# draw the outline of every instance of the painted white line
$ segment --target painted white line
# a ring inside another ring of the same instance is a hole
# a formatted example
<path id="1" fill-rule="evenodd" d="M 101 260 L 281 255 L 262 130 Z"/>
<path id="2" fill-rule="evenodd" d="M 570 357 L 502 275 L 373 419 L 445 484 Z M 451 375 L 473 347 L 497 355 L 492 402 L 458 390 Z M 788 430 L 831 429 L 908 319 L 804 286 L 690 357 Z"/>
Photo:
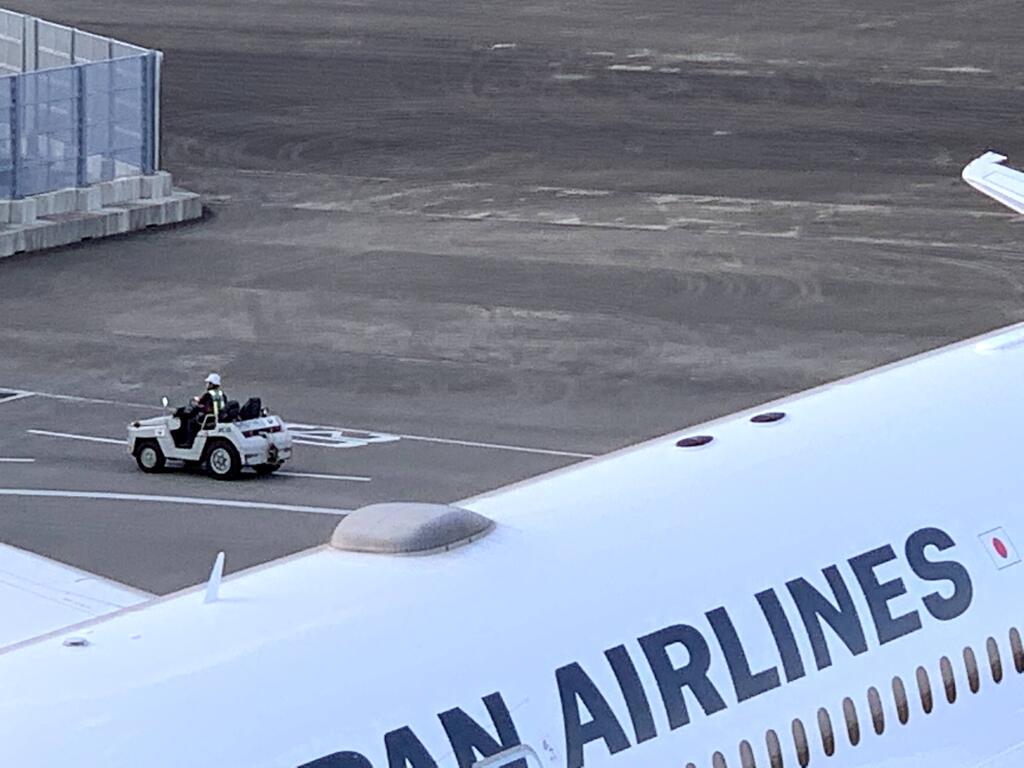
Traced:
<path id="1" fill-rule="evenodd" d="M 313 473 L 296 472 L 288 471 L 279 471 L 274 474 L 279 476 L 331 480 L 361 482 L 371 482 L 372 478 L 364 476 L 355 476 Z"/>
<path id="2" fill-rule="evenodd" d="M 921 67 L 922 71 L 940 72 L 958 74 L 990 74 L 992 70 L 970 65 L 963 66 L 949 66 L 945 67 L 933 66 Z"/>
<path id="3" fill-rule="evenodd" d="M 36 459 L 32 458 L 4 458 L 0 457 L 0 463 L 34 463 Z"/>
<path id="4" fill-rule="evenodd" d="M 402 439 L 415 441 L 454 445 L 469 447 L 493 449 L 545 455 L 560 456 L 585 459 L 594 458 L 594 454 L 583 453 L 500 444 L 432 437 L 402 434 L 398 436 Z"/>
<path id="5" fill-rule="evenodd" d="M 36 391 L 20 390 L 13 388 L 0 388 L 6 391 L 15 391 L 19 392 L 18 398 L 33 396 L 61 401 L 120 406 L 143 409 L 151 409 L 159 413 L 161 409 L 158 404 L 150 403 L 143 404 L 120 400 L 86 397 L 53 393 Z"/>
<path id="6" fill-rule="evenodd" d="M 0 404 L 4 404 L 31 397 L 35 394 L 31 392 L 17 391 L 17 393 L 0 399 Z"/>
<path id="7" fill-rule="evenodd" d="M 295 512 L 301 512 L 331 515 L 347 515 L 351 510 L 344 509 L 224 499 L 102 492 L 41 489 L 0 488 L 0 496 L 85 499 L 94 500 L 180 504 L 186 505 L 248 509 L 262 509 Z"/>
<path id="8" fill-rule="evenodd" d="M 26 433 L 39 436 L 59 438 L 91 442 L 126 446 L 128 441 L 110 438 L 90 436 L 67 433 L 49 431 L 45 430 L 29 429 Z"/>
<path id="9" fill-rule="evenodd" d="M 300 431 L 311 429 L 309 434 L 297 436 L 296 443 L 313 447 L 362 447 L 361 443 L 385 443 L 401 439 L 444 444 L 574 458 L 594 458 L 594 454 L 502 444 L 416 435 L 401 435 L 361 429 L 315 426 L 304 424 L 289 424 L 289 428 L 296 428 Z M 159 413 L 159 408 L 151 404 L 140 404 L 108 399 L 83 397 L 7 388 L 3 391 L 15 391 L 24 396 L 34 396 L 65 401 L 152 409 Z M 38 430 L 28 430 L 33 434 L 123 445 L 127 441 Z M 615 228 L 647 228 L 647 225 L 632 225 L 615 223 Z M 591 226 L 603 226 L 599 223 Z M 329 436 L 323 433 L 329 431 Z"/>
<path id="10" fill-rule="evenodd" d="M 340 448 L 363 447 L 372 443 L 381 443 L 394 442 L 398 440 L 397 436 L 387 434 L 329 426 L 292 423 L 287 423 L 286 426 L 292 436 L 294 444 L 330 448 Z"/>

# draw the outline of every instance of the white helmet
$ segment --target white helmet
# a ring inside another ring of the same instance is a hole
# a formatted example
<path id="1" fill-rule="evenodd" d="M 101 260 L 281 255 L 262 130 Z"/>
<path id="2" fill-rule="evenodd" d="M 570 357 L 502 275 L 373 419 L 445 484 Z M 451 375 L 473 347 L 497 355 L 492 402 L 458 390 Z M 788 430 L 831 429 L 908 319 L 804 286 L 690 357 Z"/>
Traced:
<path id="1" fill-rule="evenodd" d="M 207 384 L 211 384 L 219 387 L 221 384 L 221 379 L 218 373 L 211 373 L 206 377 L 205 381 Z"/>

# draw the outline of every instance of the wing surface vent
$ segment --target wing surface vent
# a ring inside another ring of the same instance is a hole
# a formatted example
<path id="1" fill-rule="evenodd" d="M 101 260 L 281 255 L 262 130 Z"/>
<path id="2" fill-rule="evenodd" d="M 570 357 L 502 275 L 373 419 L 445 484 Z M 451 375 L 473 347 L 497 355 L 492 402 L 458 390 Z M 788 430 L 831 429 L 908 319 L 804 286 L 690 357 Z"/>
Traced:
<path id="1" fill-rule="evenodd" d="M 841 700 L 840 710 L 846 729 L 846 743 L 839 746 L 832 717 L 827 707 L 818 708 L 812 726 L 816 726 L 821 747 L 813 747 L 804 720 L 798 717 L 791 721 L 792 750 L 783 745 L 776 729 L 767 729 L 764 739 L 764 762 L 759 764 L 750 741 L 744 739 L 738 744 L 739 768 L 754 768 L 761 764 L 776 768 L 793 764 L 802 768 L 829 764 L 822 759 L 841 753 L 848 746 L 853 749 L 872 733 L 881 737 L 887 728 L 880 689 L 873 686 L 867 689 L 865 700 L 872 724 L 870 732 L 860 721 L 855 700 L 849 696 Z M 942 656 L 936 667 L 948 707 L 965 700 L 965 695 L 958 696 L 956 677 L 962 675 L 968 686 L 959 692 L 977 694 L 984 689 L 978 655 L 969 645 L 961 652 L 962 668 L 956 668 L 951 656 Z M 928 669 L 922 666 L 915 669 L 914 680 L 921 713 L 926 716 L 934 711 L 937 704 Z M 986 652 L 982 658 L 987 661 L 990 679 L 994 685 L 1002 684 L 1005 672 L 999 642 L 992 636 L 985 641 Z M 910 703 L 906 686 L 900 676 L 892 678 L 891 692 L 899 725 L 906 725 L 911 721 Z M 1019 629 L 1011 628 L 1008 634 L 1008 645 L 1017 674 L 1024 674 L 1024 646 Z M 710 761 L 710 768 L 724 768 L 726 764 L 725 752 L 716 751 Z M 698 768 L 698 763 L 688 762 L 686 768 Z"/>

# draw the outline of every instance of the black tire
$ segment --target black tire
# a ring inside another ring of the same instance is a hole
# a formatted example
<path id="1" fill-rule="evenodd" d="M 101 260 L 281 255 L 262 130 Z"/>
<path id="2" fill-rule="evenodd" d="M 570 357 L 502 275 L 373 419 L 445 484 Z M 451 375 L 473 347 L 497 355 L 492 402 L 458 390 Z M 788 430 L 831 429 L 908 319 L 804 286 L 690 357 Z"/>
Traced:
<path id="1" fill-rule="evenodd" d="M 134 455 L 138 466 L 143 472 L 150 473 L 156 473 L 161 471 L 165 468 L 166 461 L 165 457 L 156 440 L 150 439 L 141 440 L 136 443 Z"/>
<path id="2" fill-rule="evenodd" d="M 237 451 L 231 443 L 222 439 L 216 439 L 208 444 L 204 453 L 204 461 L 208 474 L 212 477 L 219 480 L 229 480 L 237 477 L 241 469 L 241 460 Z"/>
<path id="3" fill-rule="evenodd" d="M 273 463 L 267 464 L 256 465 L 254 468 L 258 476 L 269 476 L 281 467 L 281 463 Z"/>

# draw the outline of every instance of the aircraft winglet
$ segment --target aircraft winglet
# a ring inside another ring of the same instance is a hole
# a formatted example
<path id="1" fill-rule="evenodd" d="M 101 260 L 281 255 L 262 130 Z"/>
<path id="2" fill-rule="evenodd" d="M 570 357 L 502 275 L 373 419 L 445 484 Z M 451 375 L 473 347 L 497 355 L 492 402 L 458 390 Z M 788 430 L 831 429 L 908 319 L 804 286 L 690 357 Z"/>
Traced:
<path id="1" fill-rule="evenodd" d="M 207 585 L 204 599 L 204 603 L 211 603 L 216 601 L 219 596 L 219 590 L 223 574 L 225 558 L 225 553 L 222 551 L 217 554 Z"/>
<path id="2" fill-rule="evenodd" d="M 964 181 L 979 191 L 1018 213 L 1024 214 L 1024 173 L 1002 164 L 1008 157 L 993 151 L 988 151 L 966 165 L 961 173 Z"/>

